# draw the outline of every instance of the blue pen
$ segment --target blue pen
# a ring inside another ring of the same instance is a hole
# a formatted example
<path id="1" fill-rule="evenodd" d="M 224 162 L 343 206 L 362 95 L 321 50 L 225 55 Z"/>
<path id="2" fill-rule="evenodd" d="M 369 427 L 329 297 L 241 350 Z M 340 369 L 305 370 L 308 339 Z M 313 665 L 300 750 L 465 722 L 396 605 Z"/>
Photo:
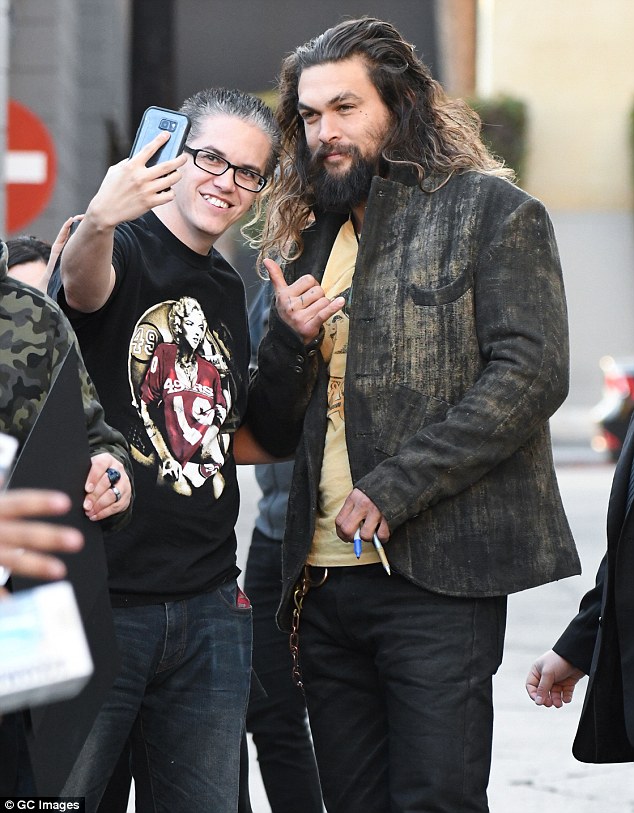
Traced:
<path id="1" fill-rule="evenodd" d="M 356 532 L 353 539 L 354 551 L 356 558 L 359 559 L 361 555 L 362 551 L 362 541 L 360 535 L 360 527 Z"/>

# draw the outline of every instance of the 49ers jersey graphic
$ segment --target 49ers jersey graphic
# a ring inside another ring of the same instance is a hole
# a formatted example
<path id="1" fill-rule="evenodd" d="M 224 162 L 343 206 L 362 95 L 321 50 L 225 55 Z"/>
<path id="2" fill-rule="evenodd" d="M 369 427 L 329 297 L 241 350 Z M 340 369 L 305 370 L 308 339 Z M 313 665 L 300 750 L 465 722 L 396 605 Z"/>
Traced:
<path id="1" fill-rule="evenodd" d="M 179 494 L 188 495 L 212 478 L 214 496 L 219 497 L 224 489 L 224 479 L 221 472 L 229 446 L 229 434 L 221 431 L 231 407 L 231 390 L 226 348 L 209 329 L 201 306 L 195 298 L 184 297 L 178 300 L 161 303 L 145 313 L 137 323 L 130 345 L 130 383 L 133 401 L 142 419 L 146 437 L 132 441 L 132 452 L 136 460 L 148 466 L 157 466 L 157 483 L 173 488 Z"/>

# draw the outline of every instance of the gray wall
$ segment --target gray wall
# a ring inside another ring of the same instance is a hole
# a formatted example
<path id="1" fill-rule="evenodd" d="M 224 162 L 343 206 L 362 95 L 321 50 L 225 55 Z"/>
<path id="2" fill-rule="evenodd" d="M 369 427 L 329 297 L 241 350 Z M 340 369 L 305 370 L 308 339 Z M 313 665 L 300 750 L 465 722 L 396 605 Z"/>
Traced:
<path id="1" fill-rule="evenodd" d="M 604 211 L 594 212 L 550 211 L 559 246 L 567 295 L 571 341 L 571 383 L 567 406 L 577 409 L 592 405 L 600 399 L 602 376 L 598 363 L 603 355 L 634 357 L 634 215 L 628 211 Z"/>
<path id="2" fill-rule="evenodd" d="M 25 227 L 25 231 L 52 241 L 65 217 L 82 211 L 97 187 L 110 163 L 112 143 L 126 134 L 127 128 L 127 72 L 128 0 L 12 0 L 10 16 L 10 56 L 9 95 L 32 109 L 46 124 L 56 144 L 58 164 L 57 181 L 50 204 L 41 216 Z"/>
<path id="3" fill-rule="evenodd" d="M 318 0 L 311 2 L 303 0 L 176 0 L 176 46 L 180 57 L 177 68 L 176 86 L 181 99 L 206 86 L 237 87 L 254 93 L 272 89 L 283 57 L 293 49 L 346 17 L 375 16 L 393 23 L 409 41 L 415 43 L 419 55 L 434 69 L 437 63 L 434 0 Z"/>

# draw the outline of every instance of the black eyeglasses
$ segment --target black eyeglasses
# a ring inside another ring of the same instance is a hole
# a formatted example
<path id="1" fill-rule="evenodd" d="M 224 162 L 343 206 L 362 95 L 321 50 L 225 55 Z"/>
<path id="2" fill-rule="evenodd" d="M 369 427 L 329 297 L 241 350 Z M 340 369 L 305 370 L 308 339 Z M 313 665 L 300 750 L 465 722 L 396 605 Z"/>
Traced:
<path id="1" fill-rule="evenodd" d="M 234 181 L 236 185 L 248 191 L 258 193 L 263 189 L 267 182 L 265 177 L 250 169 L 233 165 L 228 161 L 214 153 L 203 149 L 194 149 L 188 146 L 184 146 L 184 151 L 191 155 L 196 166 L 204 171 L 216 176 L 219 176 L 232 169 L 234 173 Z"/>

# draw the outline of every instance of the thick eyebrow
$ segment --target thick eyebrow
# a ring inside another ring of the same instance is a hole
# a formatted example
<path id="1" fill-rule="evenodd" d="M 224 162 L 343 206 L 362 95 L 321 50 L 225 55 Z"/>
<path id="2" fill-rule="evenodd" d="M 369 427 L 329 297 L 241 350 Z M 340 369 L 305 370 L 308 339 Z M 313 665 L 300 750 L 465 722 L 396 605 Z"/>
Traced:
<path id="1" fill-rule="evenodd" d="M 347 101 L 362 102 L 362 98 L 352 91 L 342 91 L 327 101 L 324 106 L 326 108 L 330 108 Z M 318 111 L 299 100 L 298 103 L 298 112 L 314 113 L 318 113 Z"/>
<path id="2" fill-rule="evenodd" d="M 212 146 L 203 146 L 205 147 L 195 148 L 207 152 L 212 153 L 228 161 L 229 160 L 224 152 Z M 246 169 L 251 170 L 257 174 L 262 175 L 262 170 L 255 165 L 251 164 L 240 164 L 239 167 L 241 169 Z"/>

